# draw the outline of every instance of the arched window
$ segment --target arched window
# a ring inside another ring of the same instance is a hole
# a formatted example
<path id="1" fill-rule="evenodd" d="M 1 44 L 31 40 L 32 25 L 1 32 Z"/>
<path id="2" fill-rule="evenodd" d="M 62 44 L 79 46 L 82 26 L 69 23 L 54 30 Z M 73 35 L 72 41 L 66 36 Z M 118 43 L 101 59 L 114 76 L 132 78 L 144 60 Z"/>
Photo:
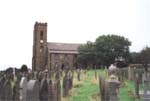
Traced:
<path id="1" fill-rule="evenodd" d="M 40 31 L 40 43 L 43 43 L 43 31 Z"/>

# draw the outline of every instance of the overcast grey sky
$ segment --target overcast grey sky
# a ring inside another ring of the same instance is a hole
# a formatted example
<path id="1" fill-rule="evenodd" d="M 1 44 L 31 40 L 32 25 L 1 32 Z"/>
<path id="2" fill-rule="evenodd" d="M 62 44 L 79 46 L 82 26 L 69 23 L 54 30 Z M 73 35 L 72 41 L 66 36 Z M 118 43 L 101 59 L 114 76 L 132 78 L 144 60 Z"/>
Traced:
<path id="1" fill-rule="evenodd" d="M 121 35 L 127 38 L 132 42 L 132 46 L 130 48 L 131 51 L 139 51 L 146 46 L 150 46 L 150 0 L 0 0 L 0 47 L 1 45 L 0 54 L 0 70 L 10 66 L 19 67 L 23 64 L 27 64 L 31 68 L 32 56 L 33 32 L 33 26 L 35 21 L 44 22 L 48 22 L 48 41 L 51 42 L 84 43 L 89 40 L 93 41 L 99 36 L 105 34 L 114 34 Z"/>

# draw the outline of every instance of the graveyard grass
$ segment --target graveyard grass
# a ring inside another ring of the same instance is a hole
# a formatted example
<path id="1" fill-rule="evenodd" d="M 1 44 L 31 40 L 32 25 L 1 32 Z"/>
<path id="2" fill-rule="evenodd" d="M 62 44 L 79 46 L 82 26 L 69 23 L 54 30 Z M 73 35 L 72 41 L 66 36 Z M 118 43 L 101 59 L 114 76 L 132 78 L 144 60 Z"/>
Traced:
<path id="1" fill-rule="evenodd" d="M 95 79 L 95 75 L 94 70 L 90 70 L 89 72 L 88 70 L 86 75 L 82 75 L 81 77 L 81 81 L 78 81 L 76 75 L 75 75 L 73 83 L 73 88 L 70 92 L 70 95 L 68 97 L 64 98 L 63 97 L 63 101 L 100 101 L 99 94 L 99 84 L 98 75 L 102 75 L 106 77 L 107 79 L 108 75 L 107 77 L 107 72 L 104 70 L 98 70 L 97 73 L 97 79 Z M 125 81 L 121 86 L 119 92 L 119 97 L 120 101 L 133 101 L 135 100 L 134 93 L 135 89 L 134 87 L 134 83 L 131 81 Z"/>

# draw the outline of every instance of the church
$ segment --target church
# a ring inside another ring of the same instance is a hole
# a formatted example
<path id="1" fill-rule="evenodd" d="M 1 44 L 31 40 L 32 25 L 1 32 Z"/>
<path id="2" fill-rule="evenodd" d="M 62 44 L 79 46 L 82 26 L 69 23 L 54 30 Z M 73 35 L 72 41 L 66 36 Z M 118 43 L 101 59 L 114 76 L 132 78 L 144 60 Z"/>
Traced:
<path id="1" fill-rule="evenodd" d="M 43 70 L 48 69 L 46 70 L 52 69 L 56 67 L 58 67 L 62 69 L 65 68 L 75 68 L 77 65 L 78 48 L 81 44 L 63 43 L 51 42 L 47 42 L 47 23 L 42 23 L 36 22 L 34 26 L 33 37 L 33 49 L 32 66 L 32 70 L 36 71 Z"/>

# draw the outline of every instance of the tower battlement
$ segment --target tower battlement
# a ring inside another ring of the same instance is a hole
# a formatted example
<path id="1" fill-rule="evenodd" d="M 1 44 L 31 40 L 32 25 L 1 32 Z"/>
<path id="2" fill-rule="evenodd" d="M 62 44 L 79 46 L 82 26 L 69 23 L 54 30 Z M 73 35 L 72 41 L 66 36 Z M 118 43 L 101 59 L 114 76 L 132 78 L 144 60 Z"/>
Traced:
<path id="1" fill-rule="evenodd" d="M 47 26 L 47 23 L 40 22 L 36 22 L 34 26 Z"/>

